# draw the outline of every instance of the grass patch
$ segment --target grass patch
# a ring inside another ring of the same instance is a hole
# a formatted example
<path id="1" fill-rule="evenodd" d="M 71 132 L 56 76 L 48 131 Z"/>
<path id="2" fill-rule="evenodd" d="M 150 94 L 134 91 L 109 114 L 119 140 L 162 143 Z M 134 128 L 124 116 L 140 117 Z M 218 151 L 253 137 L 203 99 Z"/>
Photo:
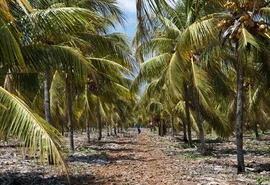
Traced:
<path id="1" fill-rule="evenodd" d="M 182 155 L 185 157 L 183 158 L 188 159 L 193 159 L 204 158 L 206 157 L 201 155 L 195 154 L 186 153 Z"/>
<path id="2" fill-rule="evenodd" d="M 258 185 L 262 185 L 264 183 L 269 182 L 269 179 L 262 177 L 258 177 L 257 180 Z"/>
<path id="3" fill-rule="evenodd" d="M 107 160 L 109 157 L 108 153 L 103 151 L 100 153 L 100 154 L 103 159 Z"/>

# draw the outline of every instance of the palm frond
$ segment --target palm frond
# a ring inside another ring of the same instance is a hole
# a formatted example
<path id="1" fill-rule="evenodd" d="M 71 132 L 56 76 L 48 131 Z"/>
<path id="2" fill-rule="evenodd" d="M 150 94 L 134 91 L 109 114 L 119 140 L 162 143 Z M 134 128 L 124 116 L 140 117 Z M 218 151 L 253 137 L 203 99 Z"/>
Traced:
<path id="1" fill-rule="evenodd" d="M 123 26 L 125 26 L 125 21 L 126 21 L 124 12 L 121 9 L 118 5 L 116 0 L 107 0 L 97 1 L 81 0 L 83 1 L 79 1 L 77 5 L 82 8 L 86 8 L 91 10 L 95 12 L 97 12 L 105 17 L 109 17 L 110 19 L 115 20 Z"/>
<path id="2" fill-rule="evenodd" d="M 25 47 L 24 48 L 25 58 L 26 58 L 28 66 L 35 70 L 41 71 L 46 65 L 51 66 L 55 69 L 59 69 L 59 71 L 64 70 L 69 72 L 71 67 L 74 72 L 76 78 L 79 78 L 86 77 L 88 74 L 95 75 L 95 69 L 91 63 L 77 50 L 74 48 L 66 46 L 54 45 L 48 45 L 50 46 L 42 45 L 33 45 Z"/>
<path id="3" fill-rule="evenodd" d="M 259 50 L 260 50 L 260 45 L 259 47 L 258 41 L 256 41 L 255 37 L 254 37 L 244 28 L 242 28 L 242 32 L 241 36 L 239 40 L 239 49 L 243 50 L 247 50 L 246 49 L 248 45 L 249 44 L 250 44 Z"/>
<path id="4" fill-rule="evenodd" d="M 16 67 L 18 67 L 22 70 L 26 70 L 26 66 L 22 54 L 19 41 L 19 34 L 11 24 L 5 24 L 1 18 L 0 21 L 0 45 L 1 43 L 0 52 L 0 61 L 2 66 L 7 68 L 8 69 L 12 67 L 16 69 Z"/>
<path id="5" fill-rule="evenodd" d="M 42 118 L 31 110 L 27 105 L 15 96 L 11 94 L 0 86 L 0 102 L 8 108 L 8 110 L 0 110 L 1 118 L 1 130 L 5 130 L 4 134 L 15 134 L 24 144 L 22 145 L 30 148 L 33 156 L 39 146 L 40 152 L 40 159 L 42 163 L 46 157 L 48 161 L 48 154 L 53 154 L 52 158 L 53 157 L 55 164 L 61 163 L 63 167 L 68 175 L 68 167 L 62 155 L 61 149 L 63 146 L 61 142 L 61 138 L 60 133 Z"/>

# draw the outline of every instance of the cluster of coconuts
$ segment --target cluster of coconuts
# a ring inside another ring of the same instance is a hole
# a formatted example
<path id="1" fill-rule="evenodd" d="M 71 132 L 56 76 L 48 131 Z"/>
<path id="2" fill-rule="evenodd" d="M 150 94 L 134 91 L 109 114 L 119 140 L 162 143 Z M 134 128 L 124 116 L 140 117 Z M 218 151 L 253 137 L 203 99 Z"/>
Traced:
<path id="1" fill-rule="evenodd" d="M 262 33 L 264 33 L 268 31 L 267 28 L 267 26 L 263 18 L 261 18 L 258 23 L 259 25 L 259 26 L 258 30 Z"/>
<path id="2" fill-rule="evenodd" d="M 242 9 L 242 10 L 239 18 L 237 15 L 238 19 L 238 20 L 241 24 L 241 26 L 236 30 L 234 30 L 234 31 L 229 38 L 232 42 L 236 42 L 240 39 L 242 31 L 242 27 L 248 28 L 248 29 L 257 34 L 262 34 L 266 32 L 267 32 L 267 26 L 265 23 L 264 19 L 262 18 L 257 22 L 256 23 L 246 11 L 254 7 L 254 1 L 252 0 L 244 0 L 244 2 L 242 6 L 239 7 Z M 237 13 L 239 9 L 238 8 L 235 2 L 227 1 L 224 5 L 224 7 L 233 13 Z M 217 27 L 221 29 L 224 28 L 226 29 L 227 28 L 231 25 L 232 22 L 229 20 L 222 19 L 218 24 Z M 247 13 L 243 13 L 242 11 L 246 12 Z"/>
<path id="3" fill-rule="evenodd" d="M 228 1 L 224 4 L 224 7 L 230 11 L 231 12 L 236 12 L 237 11 L 237 7 L 235 3 L 236 2 L 232 2 Z"/>
<path id="4" fill-rule="evenodd" d="M 241 8 L 245 9 L 246 10 L 252 9 L 254 5 L 254 0 L 244 0 L 244 3 Z"/>
<path id="5" fill-rule="evenodd" d="M 249 10 L 253 9 L 254 5 L 254 1 L 252 0 L 244 0 L 244 3 L 239 7 L 244 10 Z M 230 11 L 231 12 L 236 12 L 238 11 L 238 7 L 237 7 L 235 2 L 227 1 L 224 5 L 224 7 Z"/>

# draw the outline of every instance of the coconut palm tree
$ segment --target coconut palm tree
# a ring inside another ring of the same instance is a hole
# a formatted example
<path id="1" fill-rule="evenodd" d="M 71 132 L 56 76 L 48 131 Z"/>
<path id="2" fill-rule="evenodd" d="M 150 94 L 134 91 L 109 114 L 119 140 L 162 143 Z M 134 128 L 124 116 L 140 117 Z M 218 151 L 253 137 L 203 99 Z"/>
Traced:
<path id="1" fill-rule="evenodd" d="M 220 119 L 207 98 L 211 92 L 206 73 L 203 71 L 198 59 L 200 51 L 192 52 L 197 49 L 192 47 L 189 40 L 191 38 L 197 40 L 201 38 L 195 36 L 201 32 L 192 32 L 196 27 L 200 27 L 200 24 L 194 25 L 194 28 L 187 27 L 192 23 L 184 21 L 183 17 L 188 17 L 187 21 L 193 20 L 193 22 L 199 17 L 198 13 L 200 10 L 201 6 L 198 6 L 198 1 L 189 1 L 178 5 L 175 10 L 167 8 L 166 16 L 149 15 L 148 17 L 151 23 L 148 28 L 148 34 L 152 33 L 151 39 L 147 40 L 139 31 L 133 43 L 140 44 L 137 50 L 137 58 L 143 60 L 143 56 L 149 53 L 159 56 L 148 61 L 141 65 L 141 71 L 135 80 L 135 84 L 144 80 L 149 81 L 154 78 L 161 78 L 160 82 L 166 82 L 167 87 L 170 89 L 171 94 L 175 94 L 177 98 L 185 99 L 186 105 L 186 115 L 188 126 L 189 139 L 191 145 L 191 134 L 189 112 L 189 94 L 192 94 L 191 98 L 193 99 L 192 106 L 196 113 L 196 118 L 200 134 L 200 138 L 202 145 L 202 153 L 206 153 L 206 148 L 204 140 L 204 132 L 202 124 L 201 115 L 204 112 L 204 119 L 212 120 L 212 122 L 208 121 L 215 127 L 214 121 L 218 123 L 221 134 L 226 128 Z M 185 8 L 187 12 L 181 14 Z M 206 111 L 210 114 L 212 116 L 207 116 Z M 204 111 L 199 111 L 203 107 Z M 165 13 L 164 9 L 161 13 Z M 159 76 L 163 73 L 162 77 Z"/>

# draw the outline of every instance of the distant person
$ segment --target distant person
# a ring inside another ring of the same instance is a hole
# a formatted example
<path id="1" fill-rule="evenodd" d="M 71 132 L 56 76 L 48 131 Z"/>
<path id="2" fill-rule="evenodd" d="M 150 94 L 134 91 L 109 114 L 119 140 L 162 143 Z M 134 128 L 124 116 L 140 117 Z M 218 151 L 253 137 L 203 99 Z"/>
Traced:
<path id="1" fill-rule="evenodd" d="M 139 135 L 141 132 L 141 128 L 140 124 L 137 124 L 137 127 L 136 125 L 138 132 Z"/>

